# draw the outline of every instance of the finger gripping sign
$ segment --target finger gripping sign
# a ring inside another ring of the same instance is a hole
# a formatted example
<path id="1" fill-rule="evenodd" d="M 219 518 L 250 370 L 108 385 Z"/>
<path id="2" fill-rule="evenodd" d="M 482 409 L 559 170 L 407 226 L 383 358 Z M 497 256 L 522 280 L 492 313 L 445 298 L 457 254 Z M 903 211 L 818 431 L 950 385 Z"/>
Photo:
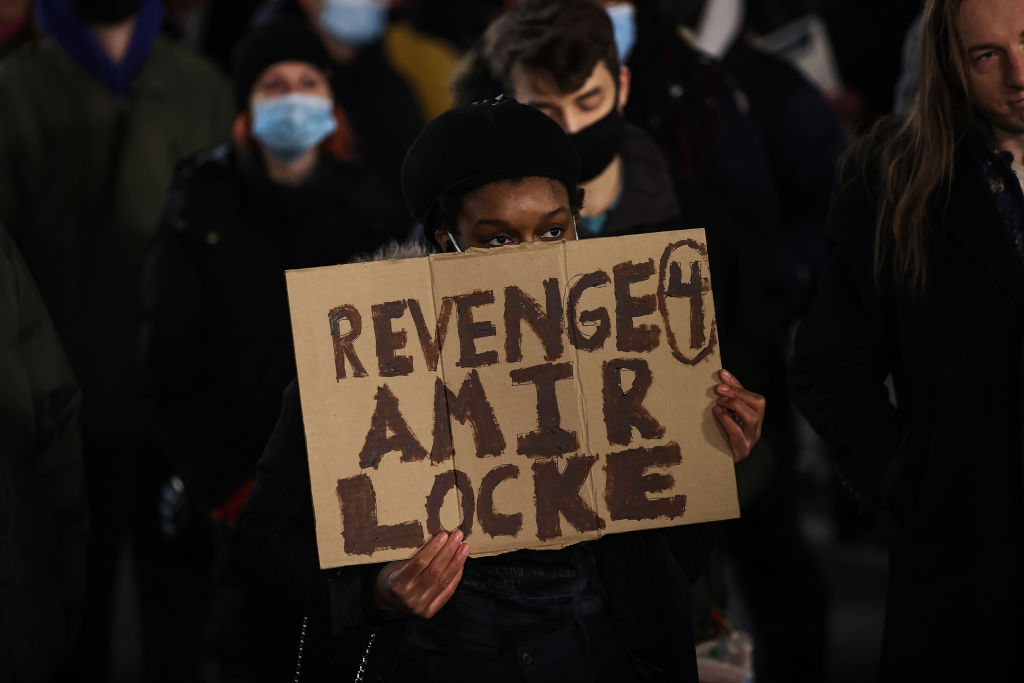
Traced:
<path id="1" fill-rule="evenodd" d="M 556 548 L 608 534 L 736 517 L 738 513 L 733 463 L 727 440 L 711 414 L 720 364 L 708 250 L 702 229 L 634 236 L 536 244 L 422 258 L 289 271 L 287 278 L 321 567 L 325 568 L 408 558 L 436 532 L 462 528 L 477 557 L 524 548 Z"/>

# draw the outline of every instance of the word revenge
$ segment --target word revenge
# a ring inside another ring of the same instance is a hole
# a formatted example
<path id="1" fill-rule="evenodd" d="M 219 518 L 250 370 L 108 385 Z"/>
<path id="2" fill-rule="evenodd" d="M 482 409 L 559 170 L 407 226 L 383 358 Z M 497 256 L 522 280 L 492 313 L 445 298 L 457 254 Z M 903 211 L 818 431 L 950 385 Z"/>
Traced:
<path id="1" fill-rule="evenodd" d="M 662 258 L 656 293 L 634 296 L 632 286 L 652 280 L 656 272 L 653 258 L 639 264 L 628 261 L 613 266 L 614 281 L 603 269 L 577 277 L 569 290 L 564 308 L 558 278 L 544 279 L 545 308 L 514 284 L 504 287 L 505 357 L 507 363 L 522 361 L 522 323 L 527 323 L 543 344 L 545 361 L 556 361 L 564 355 L 565 308 L 568 312 L 568 341 L 575 349 L 591 352 L 603 349 L 612 335 L 611 316 L 606 306 L 581 311 L 581 299 L 589 290 L 600 290 L 614 282 L 615 347 L 618 351 L 649 352 L 659 345 L 661 330 L 656 324 L 637 324 L 634 319 L 660 312 L 673 355 L 682 362 L 694 365 L 714 349 L 705 336 L 704 296 L 710 292 L 710 283 L 698 260 L 690 263 L 688 280 L 683 282 L 680 263 L 668 260 L 679 247 L 687 245 L 706 257 L 704 246 L 689 240 L 667 247 Z M 492 321 L 475 319 L 474 308 L 495 303 L 493 289 L 443 297 L 437 324 L 429 327 L 418 298 L 371 305 L 378 373 L 381 378 L 412 374 L 413 357 L 396 353 L 409 343 L 406 329 L 394 331 L 393 322 L 410 313 L 428 371 L 436 370 L 441 346 L 449 330 L 453 308 L 457 310 L 456 321 L 460 353 L 457 366 L 470 368 L 496 364 L 499 359 L 497 350 L 477 351 L 477 340 L 497 335 Z M 352 365 L 355 378 L 369 376 L 352 345 L 362 332 L 362 317 L 355 305 L 347 304 L 332 309 L 328 315 L 333 344 L 337 380 L 346 378 L 346 360 Z M 689 350 L 700 352 L 689 356 L 680 351 L 667 314 L 667 298 L 687 298 L 691 305 L 688 324 Z M 349 330 L 341 332 L 341 321 L 349 322 Z"/>

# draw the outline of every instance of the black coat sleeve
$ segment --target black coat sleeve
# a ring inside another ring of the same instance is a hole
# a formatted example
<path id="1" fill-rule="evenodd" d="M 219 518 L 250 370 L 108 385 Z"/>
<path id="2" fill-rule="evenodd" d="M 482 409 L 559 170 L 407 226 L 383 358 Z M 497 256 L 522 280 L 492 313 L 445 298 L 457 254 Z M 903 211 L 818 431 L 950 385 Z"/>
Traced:
<path id="1" fill-rule="evenodd" d="M 375 623 L 384 618 L 369 602 L 372 584 L 382 566 L 378 564 L 319 570 L 314 511 L 305 439 L 297 381 L 293 380 L 283 394 L 281 415 L 257 467 L 253 488 L 242 514 L 241 531 L 251 566 L 262 581 L 286 591 L 296 600 L 307 604 L 307 611 L 318 611 L 330 604 L 334 629 L 340 631 L 362 622 Z"/>
<path id="2" fill-rule="evenodd" d="M 325 586 L 316 587 L 320 580 L 315 531 L 315 522 L 297 384 L 294 380 L 284 392 L 281 415 L 257 467 L 252 491 L 241 517 L 242 536 L 253 566 L 264 581 L 285 590 L 298 602 L 305 602 L 309 594 L 316 592 L 326 596 Z"/>
<path id="3" fill-rule="evenodd" d="M 257 467 L 252 491 L 243 510 L 240 522 L 242 542 L 249 571 L 257 581 L 284 591 L 298 604 L 302 605 L 308 620 L 307 663 L 312 669 L 330 672 L 329 680 L 350 679 L 363 655 L 370 634 L 377 634 L 372 668 L 384 666 L 382 660 L 392 661 L 404 629 L 405 617 L 384 615 L 372 603 L 372 586 L 382 565 L 376 564 L 320 570 L 318 559 L 314 512 L 304 432 L 297 380 L 293 380 L 283 394 L 281 415 Z"/>
<path id="4" fill-rule="evenodd" d="M 895 297 L 887 277 L 874 277 L 874 203 L 865 183 L 857 176 L 842 180 L 830 209 L 827 242 L 829 261 L 821 280 L 817 298 L 797 332 L 790 376 L 797 406 L 832 450 L 839 470 L 851 492 L 867 504 L 879 502 L 886 494 L 905 459 L 907 430 L 889 396 L 884 383 L 888 375 L 899 370 L 894 366 L 896 335 Z"/>
<path id="5" fill-rule="evenodd" d="M 201 238 L 190 231 L 181 214 L 188 195 L 189 173 L 184 167 L 176 175 L 167 206 L 145 266 L 142 287 L 142 321 L 139 346 L 140 378 L 159 443 L 192 495 L 207 508 L 214 508 L 231 496 L 247 477 L 249 469 L 237 445 L 242 425 L 237 424 L 236 412 L 230 398 L 227 356 L 216 330 L 215 295 L 202 273 L 199 252 Z"/>

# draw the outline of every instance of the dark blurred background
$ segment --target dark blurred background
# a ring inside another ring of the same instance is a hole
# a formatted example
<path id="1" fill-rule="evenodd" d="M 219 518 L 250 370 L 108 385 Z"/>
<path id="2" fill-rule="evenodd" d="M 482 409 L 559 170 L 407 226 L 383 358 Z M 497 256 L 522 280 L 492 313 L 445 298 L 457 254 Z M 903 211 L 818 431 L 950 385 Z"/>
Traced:
<path id="1" fill-rule="evenodd" d="M 188 109 L 221 132 L 192 140 L 146 166 L 164 164 L 143 192 L 153 199 L 131 229 L 140 268 L 151 238 L 145 224 L 172 232 L 190 216 L 166 201 L 175 165 L 221 140 L 245 145 L 244 100 L 231 114 L 229 83 L 238 76 L 233 57 L 237 45 L 255 26 L 281 15 L 316 25 L 325 0 L 177 0 L 122 2 L 0 0 L 0 121 L 0 204 L 0 218 L 26 257 L 60 332 L 76 325 L 58 309 L 64 280 L 52 240 L 17 230 L 60 202 L 63 195 L 32 189 L 39 177 L 52 177 L 54 185 L 65 180 L 60 173 L 36 173 L 30 143 L 4 139 L 3 131 L 25 115 L 15 103 L 45 97 L 36 91 L 64 87 L 52 72 L 33 82 L 12 77 L 15 62 L 32 60 L 37 47 L 54 38 L 84 62 L 95 61 L 95 46 L 74 30 L 74 13 L 94 11 L 133 12 L 154 22 L 147 45 L 170 45 L 169 71 L 157 84 L 166 109 Z M 762 106 L 784 108 L 786 91 L 745 82 L 746 66 L 729 47 L 738 43 L 780 64 L 824 105 L 822 119 L 838 131 L 839 146 L 817 174 L 827 176 L 843 146 L 882 116 L 902 110 L 913 93 L 913 74 L 905 43 L 923 3 L 912 0 L 642 0 L 675 21 L 678 35 L 707 56 L 728 84 L 732 104 L 745 116 L 754 117 Z M 347 119 L 346 132 L 356 142 L 353 159 L 366 166 L 395 206 L 400 205 L 397 171 L 405 148 L 425 123 L 453 105 L 452 81 L 489 22 L 510 3 L 502 0 L 387 0 L 383 30 L 349 46 L 328 45 L 335 102 Z M 790 456 L 800 531 L 820 569 L 827 592 L 826 676 L 833 683 L 873 680 L 878 659 L 886 592 L 885 519 L 859 511 L 837 482 L 826 448 L 796 414 L 789 414 L 795 441 Z M 175 464 L 160 436 L 150 436 L 124 460 L 144 471 L 118 481 L 117 515 L 163 515 L 143 530 L 113 530 L 106 544 L 110 630 L 92 646 L 109 649 L 109 679 L 118 683 L 148 680 L 142 623 L 154 618 L 149 609 L 190 609 L 189 605 L 152 604 L 142 586 L 154 580 L 153 568 L 138 563 L 139 535 L 173 532 L 166 519 L 186 510 L 205 519 L 186 541 L 166 541 L 156 581 L 168 571 L 185 585 L 209 585 L 203 574 L 220 561 L 216 525 L 229 523 L 247 489 L 225 490 L 217 505 L 182 498 Z M 781 332 L 788 339 L 813 293 L 815 270 L 821 263 L 808 256 L 809 265 L 780 264 Z M 726 616 L 738 629 L 753 630 L 754 619 L 736 577 L 736 566 L 726 557 Z M 103 475 L 88 463 L 107 434 L 91 427 L 97 415 L 83 414 L 87 480 L 94 501 L 104 499 Z M 196 637 L 197 680 L 213 682 L 231 679 Z M 82 380 L 83 351 L 65 336 L 64 342 L 83 387 L 84 405 L 89 406 L 90 379 Z M 193 127 L 186 115 L 151 118 L 152 134 L 134 140 L 161 140 L 156 126 Z M 118 75 L 97 65 L 91 72 L 112 89 L 135 72 Z M 801 234 L 819 251 L 824 223 L 822 215 Z M 383 230 L 400 239 L 416 231 L 405 216 Z M 774 133 L 764 126 L 765 147 L 799 148 L 799 138 L 766 139 Z M 173 628 L 202 631 L 210 625 L 166 614 Z M 826 207 L 831 177 L 818 177 L 824 190 L 804 202 Z M 141 503 L 123 501 L 123 487 L 141 486 L 148 492 Z M 71 157 L 82 141 L 60 140 Z M 52 198 L 35 204 L 15 202 L 29 195 Z M 207 245 L 217 244 L 218 232 L 199 233 Z M 92 320 L 93 332 L 101 338 L 107 321 Z M 84 201 L 74 182 L 66 192 L 77 202 Z M 94 531 L 108 513 L 92 511 Z M 130 83 L 116 97 L 134 97 Z M 98 214 L 108 223 L 112 212 L 103 207 Z M 126 46 L 128 62 L 135 59 L 132 44 Z M 634 66 L 634 84 L 644 75 Z M 82 110 L 83 120 L 98 113 Z M 800 651 L 789 653 L 799 663 Z"/>

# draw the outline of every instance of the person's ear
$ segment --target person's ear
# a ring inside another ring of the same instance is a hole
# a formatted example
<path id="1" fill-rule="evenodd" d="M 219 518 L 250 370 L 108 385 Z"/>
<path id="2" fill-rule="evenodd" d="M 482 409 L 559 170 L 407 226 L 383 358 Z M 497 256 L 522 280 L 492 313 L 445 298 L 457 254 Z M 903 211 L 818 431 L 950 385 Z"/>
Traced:
<path id="1" fill-rule="evenodd" d="M 447 253 L 453 251 L 455 251 L 451 243 L 451 239 L 447 231 L 442 229 L 435 230 L 435 240 L 440 245 L 442 252 Z"/>
<path id="2" fill-rule="evenodd" d="M 629 96 L 631 80 L 631 73 L 629 68 L 624 65 L 620 65 L 618 88 L 618 98 L 617 107 L 620 114 L 624 111 Z"/>

